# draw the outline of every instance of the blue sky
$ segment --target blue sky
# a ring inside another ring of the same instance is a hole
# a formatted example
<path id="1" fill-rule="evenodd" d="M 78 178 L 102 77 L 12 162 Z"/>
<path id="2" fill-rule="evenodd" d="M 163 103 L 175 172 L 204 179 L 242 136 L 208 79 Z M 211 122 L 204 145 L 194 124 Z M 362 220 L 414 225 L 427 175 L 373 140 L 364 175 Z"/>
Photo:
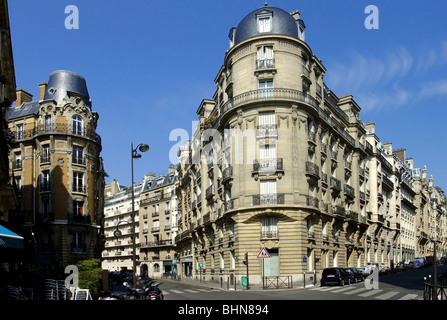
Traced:
<path id="1" fill-rule="evenodd" d="M 9 0 L 11 30 L 17 87 L 26 89 L 38 98 L 38 83 L 47 81 L 52 71 L 62 69 L 78 72 L 86 79 L 94 110 L 100 114 L 98 132 L 102 137 L 102 155 L 109 178 L 105 182 L 117 179 L 122 185 L 131 185 L 130 144 L 147 143 L 152 148 L 135 162 L 135 181 L 141 181 L 145 173 L 164 174 L 170 164 L 169 153 L 176 141 L 169 141 L 169 133 L 176 128 L 186 129 L 191 135 L 192 121 L 197 120 L 195 112 L 203 98 L 212 98 L 216 88 L 213 81 L 223 62 L 225 51 L 229 48 L 228 31 L 253 10 L 264 5 L 264 0 L 170 0 L 164 1 L 128 0 Z M 446 131 L 447 123 L 447 21 L 445 17 L 447 2 L 431 0 L 369 0 L 322 0 L 306 1 L 272 0 L 268 4 L 290 12 L 298 10 L 306 25 L 306 41 L 326 68 L 325 83 L 338 95 L 352 94 L 362 109 L 361 118 L 366 122 L 375 122 L 377 135 L 382 142 L 391 141 L 395 149 L 406 148 L 408 157 L 414 158 L 416 168 L 427 165 L 429 174 L 433 174 L 436 184 L 447 190 L 447 135 Z M 75 4 L 79 10 L 79 29 L 65 29 L 65 7 Z M 363 23 L 368 16 L 365 11 L 366 5 L 375 5 L 379 11 L 379 30 L 368 30 Z"/>

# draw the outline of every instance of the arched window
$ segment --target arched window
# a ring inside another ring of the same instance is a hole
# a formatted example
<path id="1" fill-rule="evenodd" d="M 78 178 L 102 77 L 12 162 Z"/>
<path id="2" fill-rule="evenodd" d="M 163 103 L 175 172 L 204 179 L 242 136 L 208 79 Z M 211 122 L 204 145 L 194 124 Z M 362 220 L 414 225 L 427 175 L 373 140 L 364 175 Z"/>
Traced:
<path id="1" fill-rule="evenodd" d="M 82 135 L 83 133 L 83 120 L 80 116 L 76 115 L 75 114 L 72 118 L 72 120 L 73 134 Z"/>

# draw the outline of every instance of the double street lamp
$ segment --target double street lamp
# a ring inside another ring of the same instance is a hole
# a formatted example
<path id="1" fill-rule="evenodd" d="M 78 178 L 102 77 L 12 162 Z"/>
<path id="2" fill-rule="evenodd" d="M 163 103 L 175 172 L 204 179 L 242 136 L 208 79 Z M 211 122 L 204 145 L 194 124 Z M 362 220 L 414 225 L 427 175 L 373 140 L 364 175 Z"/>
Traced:
<path id="1" fill-rule="evenodd" d="M 136 255 L 136 243 L 135 220 L 135 205 L 134 196 L 135 198 L 134 189 L 134 172 L 133 159 L 141 158 L 141 154 L 138 153 L 138 151 L 142 152 L 146 152 L 149 150 L 149 146 L 146 144 L 139 144 L 135 149 L 133 146 L 133 142 L 131 142 L 131 173 L 132 183 L 131 192 L 132 210 L 131 214 L 132 232 L 133 258 L 132 256 L 133 264 L 133 285 L 135 288 L 137 284 L 136 273 L 136 266 L 137 262 Z M 114 232 L 114 235 L 117 237 L 121 236 L 121 232 L 118 228 L 119 222 L 117 228 Z"/>

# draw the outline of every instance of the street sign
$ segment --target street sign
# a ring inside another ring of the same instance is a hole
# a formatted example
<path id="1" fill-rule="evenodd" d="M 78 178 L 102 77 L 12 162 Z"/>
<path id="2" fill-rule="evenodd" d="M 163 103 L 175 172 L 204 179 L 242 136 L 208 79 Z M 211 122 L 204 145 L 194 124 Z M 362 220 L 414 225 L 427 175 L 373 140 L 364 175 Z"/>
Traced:
<path id="1" fill-rule="evenodd" d="M 271 257 L 265 248 L 262 248 L 257 257 L 258 258 L 269 258 Z"/>

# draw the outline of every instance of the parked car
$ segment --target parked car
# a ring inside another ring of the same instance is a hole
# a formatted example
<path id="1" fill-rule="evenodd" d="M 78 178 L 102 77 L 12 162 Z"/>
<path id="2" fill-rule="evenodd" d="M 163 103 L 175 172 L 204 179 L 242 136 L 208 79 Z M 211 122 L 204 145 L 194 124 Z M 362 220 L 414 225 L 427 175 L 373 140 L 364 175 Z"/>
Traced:
<path id="1" fill-rule="evenodd" d="M 408 270 L 407 265 L 404 264 L 406 263 L 400 262 L 398 263 L 397 263 L 395 267 L 395 271 L 400 272 L 402 272 Z"/>
<path id="2" fill-rule="evenodd" d="M 421 263 L 417 260 L 412 260 L 414 261 L 410 261 L 409 264 L 408 264 L 411 269 L 418 269 L 422 267 Z"/>
<path id="3" fill-rule="evenodd" d="M 355 267 L 352 267 L 345 269 L 347 272 L 351 273 L 351 277 L 349 278 L 352 280 L 350 281 L 355 283 L 359 281 L 364 281 L 365 277 L 362 271 L 359 269 Z"/>
<path id="4" fill-rule="evenodd" d="M 322 273 L 320 284 L 321 286 L 328 285 L 340 285 L 342 286 L 346 284 L 350 284 L 350 280 L 349 275 L 345 270 L 344 268 L 334 267 L 332 268 L 325 268 Z"/>

